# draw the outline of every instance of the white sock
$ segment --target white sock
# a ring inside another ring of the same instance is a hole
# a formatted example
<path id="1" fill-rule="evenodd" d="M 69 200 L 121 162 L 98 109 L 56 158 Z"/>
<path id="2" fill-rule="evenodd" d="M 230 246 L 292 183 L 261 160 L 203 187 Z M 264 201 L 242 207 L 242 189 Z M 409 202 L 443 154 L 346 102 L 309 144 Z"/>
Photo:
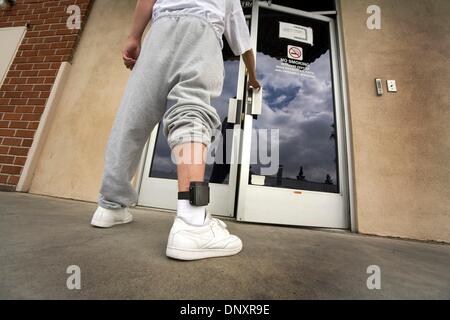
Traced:
<path id="1" fill-rule="evenodd" d="M 189 200 L 178 200 L 177 205 L 177 216 L 181 218 L 191 225 L 202 226 L 204 223 L 205 218 L 206 206 L 194 206 L 190 204 Z"/>

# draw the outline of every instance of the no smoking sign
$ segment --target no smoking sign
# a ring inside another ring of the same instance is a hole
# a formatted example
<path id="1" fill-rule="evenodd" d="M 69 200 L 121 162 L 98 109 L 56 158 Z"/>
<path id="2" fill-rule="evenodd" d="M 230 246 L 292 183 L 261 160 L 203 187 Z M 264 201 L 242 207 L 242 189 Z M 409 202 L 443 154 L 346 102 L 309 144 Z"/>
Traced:
<path id="1" fill-rule="evenodd" d="M 301 61 L 303 60 L 303 49 L 300 47 L 288 45 L 288 58 L 291 59 Z"/>

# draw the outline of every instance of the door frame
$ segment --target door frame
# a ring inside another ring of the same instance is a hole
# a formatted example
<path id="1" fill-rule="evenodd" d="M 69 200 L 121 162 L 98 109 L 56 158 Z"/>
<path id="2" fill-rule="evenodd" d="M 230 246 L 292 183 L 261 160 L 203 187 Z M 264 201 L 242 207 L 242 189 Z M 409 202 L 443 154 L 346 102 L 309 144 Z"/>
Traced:
<path id="1" fill-rule="evenodd" d="M 338 156 L 339 188 L 340 190 L 339 195 L 343 198 L 342 203 L 342 211 L 345 214 L 343 223 L 331 223 L 334 225 L 339 225 L 343 229 L 349 229 L 352 225 L 350 213 L 347 165 L 347 160 L 345 122 L 343 111 L 343 95 L 341 84 L 341 77 L 339 76 L 342 72 L 338 44 L 338 36 L 334 19 L 314 13 L 304 11 L 274 4 L 267 4 L 258 0 L 254 0 L 252 10 L 251 30 L 252 46 L 256 60 L 259 16 L 259 8 L 264 8 L 290 14 L 297 14 L 307 18 L 328 22 L 330 31 L 330 50 L 332 66 L 332 73 L 335 115 L 336 117 L 336 128 L 339 138 L 337 142 L 338 150 Z M 236 216 L 238 221 L 262 221 L 254 217 L 248 217 L 247 207 L 249 199 L 247 194 L 248 188 L 259 188 L 249 184 L 249 170 L 251 154 L 251 144 L 253 125 L 253 116 L 246 111 L 245 114 L 243 140 L 241 150 L 241 167 L 239 179 L 239 191 Z M 273 188 L 273 192 L 277 192 L 281 193 L 283 189 Z M 314 192 L 307 192 L 312 197 L 316 196 Z M 270 190 L 270 187 L 263 187 L 265 191 Z"/>
<path id="2" fill-rule="evenodd" d="M 349 210 L 350 231 L 354 233 L 358 232 L 356 200 L 356 192 L 355 177 L 353 157 L 353 141 L 349 102 L 349 90 L 347 74 L 347 67 L 346 56 L 343 27 L 341 0 L 334 0 L 336 11 L 336 20 L 337 38 L 339 69 L 341 99 L 344 122 L 344 139 L 346 162 L 345 160 L 347 179 Z"/>

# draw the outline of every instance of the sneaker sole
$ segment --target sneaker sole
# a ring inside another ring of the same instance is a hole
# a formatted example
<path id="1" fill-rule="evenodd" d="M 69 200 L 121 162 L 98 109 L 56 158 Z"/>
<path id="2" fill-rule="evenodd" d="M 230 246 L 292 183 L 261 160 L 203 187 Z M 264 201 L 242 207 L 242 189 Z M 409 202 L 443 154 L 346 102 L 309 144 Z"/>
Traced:
<path id="1" fill-rule="evenodd" d="M 130 217 L 120 222 L 116 222 L 112 224 L 110 223 L 106 223 L 103 221 L 94 219 L 91 221 L 91 225 L 95 227 L 102 228 L 109 228 L 114 226 L 117 225 L 129 223 L 133 221 L 133 217 L 131 215 Z"/>
<path id="2" fill-rule="evenodd" d="M 186 260 L 190 261 L 193 260 L 197 260 L 209 258 L 230 256 L 238 254 L 242 250 L 242 246 L 234 249 L 190 249 L 192 250 L 186 249 L 180 249 L 171 247 L 167 247 L 166 251 L 166 255 L 171 258 L 179 260 Z"/>

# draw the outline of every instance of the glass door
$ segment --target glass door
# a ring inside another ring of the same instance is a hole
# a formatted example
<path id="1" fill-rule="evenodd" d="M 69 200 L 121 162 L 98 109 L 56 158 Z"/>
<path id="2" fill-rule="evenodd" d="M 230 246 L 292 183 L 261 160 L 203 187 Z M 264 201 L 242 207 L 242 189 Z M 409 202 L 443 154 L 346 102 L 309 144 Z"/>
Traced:
<path id="1" fill-rule="evenodd" d="M 260 106 L 257 95 L 247 94 L 243 130 L 237 213 L 237 219 L 241 221 L 334 228 L 349 228 L 349 221 L 344 154 L 343 125 L 342 121 L 334 22 L 331 18 L 264 2 L 253 1 L 251 33 L 256 56 L 257 76 L 263 88 Z"/>
<path id="2" fill-rule="evenodd" d="M 239 57 L 235 57 L 225 39 L 223 55 L 225 70 L 225 76 L 222 96 L 211 100 L 211 105 L 215 107 L 222 121 L 222 132 L 220 138 L 215 140 L 210 149 L 205 174 L 205 181 L 210 181 L 211 201 L 207 211 L 213 214 L 223 216 L 234 216 L 235 194 L 237 179 L 237 160 L 240 141 L 240 124 L 235 124 L 236 121 L 229 121 L 229 106 L 237 100 L 241 100 L 244 93 L 245 75 L 245 66 Z M 176 167 L 171 158 L 171 153 L 165 137 L 162 132 L 162 125 L 157 125 L 153 131 L 144 152 L 145 158 L 139 189 L 138 205 L 175 210 L 177 195 L 177 178 Z"/>

